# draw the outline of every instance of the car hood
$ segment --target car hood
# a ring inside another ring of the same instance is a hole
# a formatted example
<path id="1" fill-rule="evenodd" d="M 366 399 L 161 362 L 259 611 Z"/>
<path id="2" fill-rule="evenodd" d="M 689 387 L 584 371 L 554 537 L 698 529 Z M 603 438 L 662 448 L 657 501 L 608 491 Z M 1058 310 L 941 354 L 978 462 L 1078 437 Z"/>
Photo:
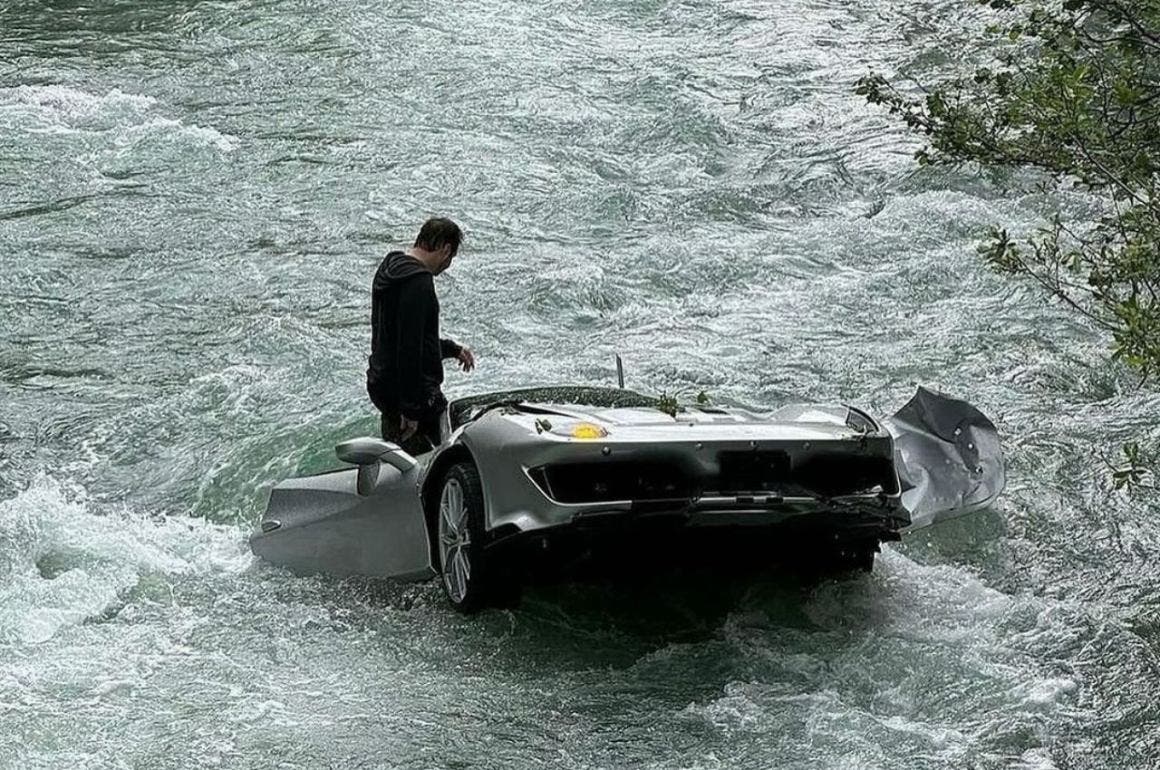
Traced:
<path id="1" fill-rule="evenodd" d="M 506 415 L 511 419 L 534 429 L 536 425 L 587 422 L 606 428 L 610 439 L 659 440 L 831 440 L 854 439 L 879 433 L 878 425 L 860 413 L 840 405 L 821 405 L 801 404 L 785 406 L 769 413 L 761 414 L 735 408 L 689 407 L 671 414 L 655 408 L 641 407 L 602 408 L 560 404 L 521 404 L 521 410 Z"/>

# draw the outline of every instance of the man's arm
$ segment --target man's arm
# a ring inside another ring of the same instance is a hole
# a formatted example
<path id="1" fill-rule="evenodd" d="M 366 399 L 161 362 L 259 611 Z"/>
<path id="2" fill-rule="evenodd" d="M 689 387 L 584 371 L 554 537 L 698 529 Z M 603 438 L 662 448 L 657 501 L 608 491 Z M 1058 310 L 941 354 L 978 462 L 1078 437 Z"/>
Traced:
<path id="1" fill-rule="evenodd" d="M 434 287 L 430 274 L 421 274 L 409 279 L 409 283 L 400 291 L 395 328 L 397 336 L 398 366 L 398 390 L 401 415 L 417 421 L 426 413 L 428 396 L 422 372 L 422 347 L 426 325 L 434 298 Z"/>
<path id="2" fill-rule="evenodd" d="M 440 339 L 440 344 L 441 358 L 443 359 L 459 357 L 462 347 L 457 343 L 450 339 Z"/>
<path id="3" fill-rule="evenodd" d="M 456 343 L 448 339 L 440 339 L 440 345 L 442 358 L 454 358 L 458 360 L 462 369 L 466 372 L 474 369 L 475 363 L 473 352 L 467 347 Z"/>

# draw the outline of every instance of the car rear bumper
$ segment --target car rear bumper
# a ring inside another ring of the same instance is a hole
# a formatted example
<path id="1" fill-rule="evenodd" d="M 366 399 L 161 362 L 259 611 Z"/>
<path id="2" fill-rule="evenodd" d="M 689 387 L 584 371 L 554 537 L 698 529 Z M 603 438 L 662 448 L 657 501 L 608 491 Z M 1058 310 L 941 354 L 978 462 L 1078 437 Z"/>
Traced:
<path id="1" fill-rule="evenodd" d="M 707 570 L 715 574 L 733 574 L 788 569 L 798 572 L 829 572 L 851 566 L 877 551 L 881 542 L 898 540 L 901 522 L 887 511 L 821 511 L 803 512 L 735 510 L 640 510 L 636 511 L 594 511 L 576 516 L 570 523 L 526 531 L 505 528 L 494 532 L 487 548 L 490 564 L 523 580 L 559 577 L 591 577 Z"/>

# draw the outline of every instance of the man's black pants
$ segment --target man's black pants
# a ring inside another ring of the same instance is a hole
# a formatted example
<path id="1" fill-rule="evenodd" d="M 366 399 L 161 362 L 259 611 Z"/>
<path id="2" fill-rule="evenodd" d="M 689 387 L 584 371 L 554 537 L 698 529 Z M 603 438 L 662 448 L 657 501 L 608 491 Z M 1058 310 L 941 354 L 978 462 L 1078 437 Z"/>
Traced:
<path id="1" fill-rule="evenodd" d="M 441 414 L 423 418 L 419 420 L 417 430 L 405 440 L 401 440 L 400 419 L 400 414 L 390 410 L 382 412 L 381 430 L 383 439 L 397 444 L 405 451 L 413 456 L 417 456 L 429 451 L 440 444 L 440 428 Z"/>

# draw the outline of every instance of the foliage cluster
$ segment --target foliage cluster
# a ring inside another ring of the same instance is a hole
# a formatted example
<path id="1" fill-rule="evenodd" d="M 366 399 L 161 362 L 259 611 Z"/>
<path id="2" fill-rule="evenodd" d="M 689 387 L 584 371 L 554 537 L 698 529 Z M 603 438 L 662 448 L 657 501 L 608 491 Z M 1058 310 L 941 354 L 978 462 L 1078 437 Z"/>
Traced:
<path id="1" fill-rule="evenodd" d="M 1108 212 L 1093 223 L 1068 222 L 1059 216 L 1022 243 L 1000 228 L 995 226 L 979 250 L 988 263 L 1001 272 L 1028 278 L 1106 331 L 1112 341 L 1112 358 L 1127 363 L 1146 380 L 1160 372 L 1160 195 L 1156 184 L 1160 163 L 1160 0 L 981 0 L 995 12 L 993 59 L 971 73 L 914 93 L 873 72 L 859 81 L 858 92 L 927 137 L 928 145 L 917 153 L 919 163 L 930 164 L 968 162 L 1039 169 L 1061 182 L 1077 183 L 1106 196 Z M 1144 478 L 1138 447 L 1130 446 L 1117 479 L 1130 486 Z"/>
<path id="2" fill-rule="evenodd" d="M 656 408 L 661 411 L 675 418 L 679 412 L 685 411 L 685 407 L 682 404 L 679 394 L 670 394 L 666 391 L 664 391 L 658 396 Z M 707 392 L 702 389 L 695 398 L 695 403 L 699 406 L 705 406 L 711 404 L 711 398 Z"/>

